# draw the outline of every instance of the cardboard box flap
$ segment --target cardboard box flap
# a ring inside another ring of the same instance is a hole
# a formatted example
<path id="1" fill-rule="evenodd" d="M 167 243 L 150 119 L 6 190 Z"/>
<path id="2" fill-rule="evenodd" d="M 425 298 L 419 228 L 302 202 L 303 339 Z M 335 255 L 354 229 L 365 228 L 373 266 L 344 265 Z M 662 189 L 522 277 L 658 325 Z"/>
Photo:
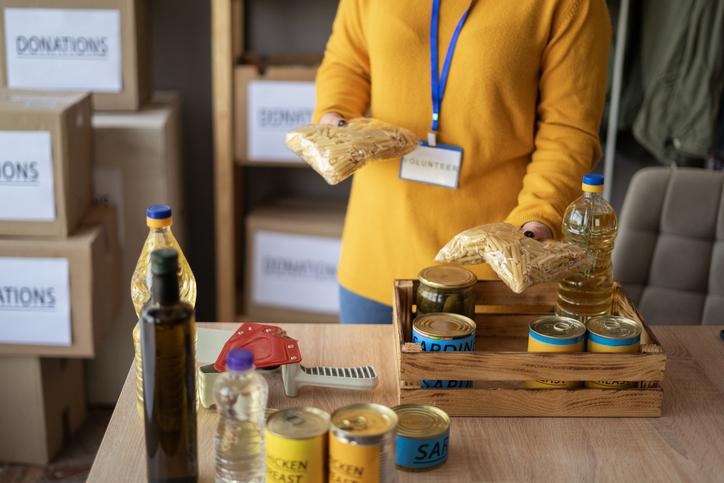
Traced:
<path id="1" fill-rule="evenodd" d="M 83 101 L 90 94 L 74 92 L 45 92 L 0 88 L 0 111 L 15 112 L 23 112 L 29 110 L 33 110 L 55 112 L 62 112 Z"/>

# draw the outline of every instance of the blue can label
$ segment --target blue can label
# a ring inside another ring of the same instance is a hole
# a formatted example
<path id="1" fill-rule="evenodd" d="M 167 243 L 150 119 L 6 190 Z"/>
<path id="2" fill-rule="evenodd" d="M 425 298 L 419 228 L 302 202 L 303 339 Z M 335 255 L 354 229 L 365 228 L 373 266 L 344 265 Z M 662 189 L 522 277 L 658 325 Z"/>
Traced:
<path id="1" fill-rule="evenodd" d="M 467 336 L 450 340 L 434 339 L 421 334 L 413 328 L 412 338 L 414 343 L 419 343 L 424 351 L 436 352 L 439 351 L 445 352 L 452 351 L 473 351 L 475 348 L 475 334 L 473 333 Z M 423 380 L 420 386 L 423 388 L 472 388 L 472 381 Z"/>
<path id="2" fill-rule="evenodd" d="M 416 439 L 403 437 L 398 435 L 396 439 L 396 464 L 402 467 L 416 469 L 424 469 L 439 465 L 446 461 L 448 457 L 448 447 L 449 435 L 447 432 L 437 437 L 428 439 Z"/>

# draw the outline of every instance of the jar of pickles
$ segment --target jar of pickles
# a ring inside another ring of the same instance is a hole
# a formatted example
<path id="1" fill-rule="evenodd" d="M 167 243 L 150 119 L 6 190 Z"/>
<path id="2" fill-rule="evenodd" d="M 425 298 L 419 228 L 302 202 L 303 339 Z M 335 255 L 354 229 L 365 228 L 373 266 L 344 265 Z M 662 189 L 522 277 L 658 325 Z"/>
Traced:
<path id="1" fill-rule="evenodd" d="M 441 265 L 425 268 L 418 274 L 419 286 L 416 295 L 417 314 L 440 312 L 454 313 L 473 318 L 475 310 L 475 299 L 474 286 L 477 281 L 476 275 L 461 266 L 453 265 Z"/>

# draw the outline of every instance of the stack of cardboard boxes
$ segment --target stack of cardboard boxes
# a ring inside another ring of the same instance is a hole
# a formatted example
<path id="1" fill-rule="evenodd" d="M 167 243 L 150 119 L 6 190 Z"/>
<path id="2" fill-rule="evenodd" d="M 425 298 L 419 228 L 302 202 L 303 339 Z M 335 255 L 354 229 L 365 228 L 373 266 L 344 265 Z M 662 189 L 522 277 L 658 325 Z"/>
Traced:
<path id="1" fill-rule="evenodd" d="M 142 0 L 0 0 L 0 241 L 0 433 L 13 436 L 0 439 L 0 462 L 46 464 L 84 419 L 88 401 L 114 404 L 132 359 L 131 329 L 135 319 L 128 292 L 130 275 L 145 238 L 144 210 L 147 204 L 170 203 L 179 219 L 180 201 L 178 100 L 171 94 L 150 99 L 147 33 L 147 3 Z"/>
<path id="2" fill-rule="evenodd" d="M 279 322 L 334 322 L 338 320 L 338 293 L 336 273 L 341 243 L 345 204 L 338 201 L 290 199 L 278 194 L 260 205 L 250 207 L 246 220 L 246 257 L 244 301 L 244 316 L 251 319 Z M 315 104 L 315 78 L 319 57 L 277 56 L 269 59 L 261 69 L 254 63 L 241 64 L 235 69 L 236 108 L 235 156 L 242 165 L 249 166 L 252 178 L 256 167 L 290 168 L 297 167 L 308 169 L 303 161 L 286 147 L 284 140 L 288 131 L 311 122 Z"/>

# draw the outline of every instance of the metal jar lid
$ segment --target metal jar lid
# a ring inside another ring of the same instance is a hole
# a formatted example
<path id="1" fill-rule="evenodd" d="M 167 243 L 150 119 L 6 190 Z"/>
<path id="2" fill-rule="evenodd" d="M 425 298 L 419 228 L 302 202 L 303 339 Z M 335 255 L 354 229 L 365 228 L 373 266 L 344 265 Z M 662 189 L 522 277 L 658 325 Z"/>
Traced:
<path id="1" fill-rule="evenodd" d="M 430 404 L 403 404 L 393 408 L 399 419 L 397 430 L 397 435 L 408 438 L 419 439 L 429 439 L 439 436 L 448 432 L 450 425 L 450 418 L 444 411 Z"/>
<path id="2" fill-rule="evenodd" d="M 308 439 L 318 436 L 327 432 L 330 424 L 330 417 L 328 413 L 319 409 L 310 407 L 300 407 L 281 410 L 273 413 L 268 418 L 266 427 L 269 432 L 287 439 Z"/>
<path id="3" fill-rule="evenodd" d="M 418 315 L 413 322 L 413 328 L 422 335 L 432 338 L 439 339 L 450 338 L 454 339 L 468 336 L 476 332 L 476 325 L 473 320 L 460 314 L 444 313 L 438 312 Z"/>
<path id="4" fill-rule="evenodd" d="M 608 339 L 617 340 L 626 340 L 639 338 L 641 334 L 641 327 L 639 323 L 631 319 L 620 316 L 608 315 L 590 318 L 586 324 L 587 329 L 594 335 Z"/>
<path id="5" fill-rule="evenodd" d="M 534 333 L 547 338 L 561 340 L 572 339 L 576 339 L 582 336 L 586 333 L 586 326 L 578 320 L 566 317 L 552 315 L 538 318 L 530 322 L 530 330 Z"/>
<path id="6" fill-rule="evenodd" d="M 382 405 L 371 403 L 359 403 L 340 408 L 333 412 L 331 418 L 332 427 L 336 432 L 340 432 L 348 436 L 377 436 L 386 434 L 393 430 L 398 424 L 398 418 L 394 411 L 387 407 Z"/>
<path id="7" fill-rule="evenodd" d="M 458 265 L 438 265 L 425 268 L 419 272 L 418 277 L 419 281 L 425 285 L 433 288 L 444 289 L 457 289 L 466 288 L 475 285 L 477 278 L 474 273 Z"/>

